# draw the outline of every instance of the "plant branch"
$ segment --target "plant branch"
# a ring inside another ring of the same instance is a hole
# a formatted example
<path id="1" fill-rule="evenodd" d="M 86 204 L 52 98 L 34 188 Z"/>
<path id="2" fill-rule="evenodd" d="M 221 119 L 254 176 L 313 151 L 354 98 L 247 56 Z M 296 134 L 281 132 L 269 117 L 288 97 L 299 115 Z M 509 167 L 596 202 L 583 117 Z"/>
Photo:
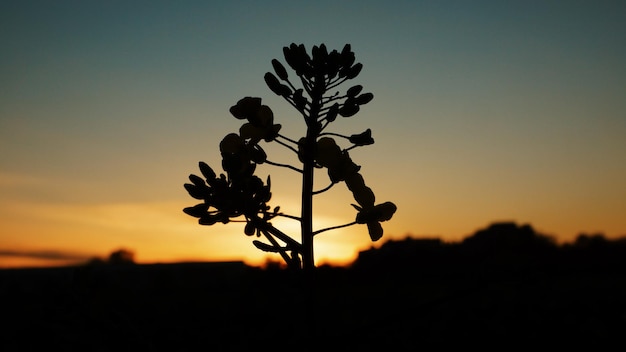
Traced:
<path id="1" fill-rule="evenodd" d="M 321 126 L 320 131 L 323 131 L 330 123 L 330 121 L 329 121 L 325 118 L 324 118 L 319 121 L 325 123 Z"/>
<path id="2" fill-rule="evenodd" d="M 278 248 L 279 253 L 283 259 L 287 264 L 288 266 L 291 261 L 291 259 L 289 256 L 285 251 L 285 249 L 281 248 L 279 244 L 274 238 L 274 237 L 269 234 L 268 231 L 262 230 L 261 231 L 265 237 L 270 241 L 273 246 Z"/>
<path id="3" fill-rule="evenodd" d="M 338 86 L 347 80 L 347 77 L 342 77 L 344 78 L 339 78 L 337 79 L 333 82 L 329 82 L 329 85 L 325 88 L 328 90 L 332 89 Z"/>
<path id="4" fill-rule="evenodd" d="M 333 101 L 339 100 L 347 98 L 347 95 L 339 96 L 334 95 L 336 96 L 327 97 L 323 102 L 324 106 L 325 105 Z M 322 110 L 322 111 L 326 109 L 327 108 L 323 109 Z"/>
<path id="5" fill-rule="evenodd" d="M 298 89 L 291 83 L 289 79 L 285 79 L 284 81 L 287 82 L 287 83 L 292 90 L 295 91 Z"/>
<path id="6" fill-rule="evenodd" d="M 269 223 L 264 222 L 260 222 L 259 227 L 260 230 L 269 232 L 271 234 L 287 244 L 291 248 L 299 253 L 303 250 L 301 244 L 279 230 Z"/>
<path id="7" fill-rule="evenodd" d="M 312 194 L 314 195 L 322 193 L 327 191 L 333 187 L 336 183 L 332 182 L 331 183 L 331 184 L 326 187 L 322 189 L 317 191 L 313 191 Z"/>
<path id="8" fill-rule="evenodd" d="M 307 93 L 311 98 L 312 93 L 311 92 L 311 84 L 306 80 L 304 76 L 300 76 L 301 81 L 304 89 L 305 89 Z"/>
<path id="9" fill-rule="evenodd" d="M 289 98 L 291 97 L 284 96 L 282 97 L 293 107 L 297 109 L 295 110 L 298 110 L 295 104 L 295 102 L 291 101 L 293 100 Z"/>
<path id="10" fill-rule="evenodd" d="M 282 213 L 277 213 L 279 214 L 275 214 L 275 216 L 279 216 L 289 218 L 294 220 L 301 221 L 301 218 L 295 216 Z"/>
<path id="11" fill-rule="evenodd" d="M 353 222 L 341 225 L 330 227 L 318 230 L 313 232 L 313 235 L 316 235 L 326 231 L 333 230 L 350 226 L 357 224 L 357 222 L 355 221 Z"/>
<path id="12" fill-rule="evenodd" d="M 282 138 L 296 145 L 298 145 L 298 142 L 285 136 L 281 134 L 278 134 L 278 137 Z"/>
<path id="13" fill-rule="evenodd" d="M 308 112 L 308 109 L 305 105 L 302 109 L 298 108 L 298 107 L 292 97 L 284 96 L 282 97 L 295 109 L 300 112 L 303 117 L 305 118 L 307 117 L 306 113 Z"/>
<path id="14" fill-rule="evenodd" d="M 288 168 L 300 173 L 304 172 L 303 171 L 291 165 L 287 164 L 282 164 L 273 162 L 269 160 L 265 160 L 265 163 L 275 166 Z"/>
<path id="15" fill-rule="evenodd" d="M 348 138 L 350 137 L 339 134 L 331 132 L 324 132 L 326 133 L 321 133 L 320 136 L 327 135 L 335 136 L 337 137 L 341 137 L 346 139 L 350 139 Z"/>
<path id="16" fill-rule="evenodd" d="M 295 153 L 297 154 L 298 152 L 295 148 L 277 139 L 274 139 L 277 143 L 291 150 Z M 293 141 L 288 139 L 289 141 L 297 144 L 297 143 Z M 283 138 L 285 138 L 284 136 Z"/>

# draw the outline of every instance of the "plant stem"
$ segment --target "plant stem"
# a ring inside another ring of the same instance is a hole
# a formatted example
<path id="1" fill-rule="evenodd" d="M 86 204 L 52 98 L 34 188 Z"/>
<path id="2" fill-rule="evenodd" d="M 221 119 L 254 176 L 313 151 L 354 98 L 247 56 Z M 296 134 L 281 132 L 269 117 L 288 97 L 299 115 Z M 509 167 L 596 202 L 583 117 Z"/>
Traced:
<path id="1" fill-rule="evenodd" d="M 316 141 L 316 137 L 312 132 L 313 129 L 309 127 L 307 130 L 307 135 L 305 139 L 303 158 L 303 164 L 301 217 L 302 253 L 303 269 L 308 271 L 314 268 L 313 235 L 313 226 L 312 222 L 313 206 L 314 160 L 314 150 Z"/>
<path id="2" fill-rule="evenodd" d="M 312 215 L 313 174 L 314 170 L 312 161 L 308 157 L 305 161 L 303 171 L 302 196 L 301 233 L 302 232 L 302 252 L 303 270 L 310 270 L 314 268 L 313 236 Z M 311 144 L 307 142 L 306 145 Z"/>
<path id="3" fill-rule="evenodd" d="M 321 105 L 321 96 L 312 96 L 311 109 L 308 117 L 306 118 L 307 132 L 304 143 L 302 157 L 303 166 L 302 173 L 302 198 L 301 215 L 302 255 L 303 269 L 306 271 L 312 271 L 315 267 L 314 262 L 313 239 L 313 195 L 315 150 L 317 139 L 321 131 L 320 125 L 317 120 Z"/>

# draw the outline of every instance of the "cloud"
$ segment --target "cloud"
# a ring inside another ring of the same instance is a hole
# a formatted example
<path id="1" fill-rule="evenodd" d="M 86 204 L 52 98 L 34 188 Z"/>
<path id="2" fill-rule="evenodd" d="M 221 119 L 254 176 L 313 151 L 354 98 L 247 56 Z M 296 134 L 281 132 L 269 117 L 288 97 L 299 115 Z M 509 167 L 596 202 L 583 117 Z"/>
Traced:
<path id="1" fill-rule="evenodd" d="M 188 204 L 181 202 L 142 202 L 120 203 L 94 203 L 90 204 L 80 203 L 44 202 L 36 201 L 20 200 L 4 204 L 0 203 L 0 209 L 5 216 L 0 215 L 0 219 L 10 223 L 14 218 L 27 219 L 31 221 L 43 221 L 49 226 L 62 224 L 75 227 L 81 225 L 90 228 L 105 228 L 111 230 L 173 232 L 184 227 L 195 227 L 195 223 L 189 220 L 187 215 L 182 212 L 182 208 Z M 11 213 L 11 217 L 5 215 Z"/>
<path id="2" fill-rule="evenodd" d="M 50 260 L 69 261 L 81 261 L 90 259 L 94 257 L 94 255 L 89 255 L 66 252 L 55 250 L 29 250 L 25 251 L 15 250 L 0 250 L 0 257 L 18 257 L 36 259 Z"/>

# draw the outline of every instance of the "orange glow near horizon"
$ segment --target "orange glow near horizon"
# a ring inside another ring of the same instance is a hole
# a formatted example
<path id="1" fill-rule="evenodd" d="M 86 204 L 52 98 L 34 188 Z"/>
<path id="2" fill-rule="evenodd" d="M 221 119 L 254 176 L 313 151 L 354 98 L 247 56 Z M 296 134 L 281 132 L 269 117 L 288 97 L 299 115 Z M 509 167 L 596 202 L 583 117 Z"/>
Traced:
<path id="1" fill-rule="evenodd" d="M 360 251 L 409 236 L 457 242 L 496 221 L 510 221 L 531 226 L 561 243 L 572 241 L 581 233 L 601 233 L 607 238 L 626 236 L 626 127 L 624 89 L 626 85 L 625 2 L 576 2 L 576 6 L 518 1 L 515 6 L 452 6 L 443 2 L 373 2 L 356 13 L 352 3 L 338 1 L 329 12 L 326 6 L 309 6 L 304 13 L 296 5 L 277 2 L 248 2 L 244 12 L 238 2 L 175 2 L 149 7 L 116 2 L 70 2 L 49 8 L 13 0 L 0 5 L 0 267 L 56 265 L 92 257 L 105 258 L 119 247 L 134 251 L 137 263 L 240 260 L 255 266 L 282 257 L 258 250 L 244 234 L 242 223 L 201 226 L 181 209 L 198 203 L 182 187 L 190 173 L 199 174 L 198 161 L 204 161 L 221 173 L 220 142 L 225 135 L 238 132 L 243 124 L 228 109 L 245 96 L 258 97 L 273 110 L 274 123 L 281 124 L 280 134 L 296 142 L 308 133 L 301 114 L 267 86 L 263 75 L 273 70 L 272 58 L 286 65 L 293 88 L 302 88 L 284 57 L 283 47 L 303 43 L 310 54 L 314 45 L 340 51 L 348 43 L 363 68 L 357 77 L 327 91 L 328 103 L 340 100 L 350 87 L 360 86 L 375 97 L 351 118 L 338 117 L 324 127 L 349 154 L 376 197 L 376 203 L 393 202 L 398 208 L 392 219 L 383 223 L 384 236 L 372 244 L 364 224 L 318 234 L 314 250 L 317 263 L 348 264 Z M 264 162 L 254 172 L 263 180 L 271 174 L 272 196 L 269 205 L 296 217 L 300 215 L 301 173 Z M 314 230 L 350 223 L 355 217 L 354 197 L 342 182 L 314 198 Z M 273 163 L 300 166 L 296 150 L 263 139 L 259 143 Z M 347 137 L 370 129 L 375 144 L 354 148 Z M 276 218 L 276 226 L 300 242 L 300 230 L 295 222 Z M 314 190 L 322 190 L 330 183 L 325 169 L 317 169 Z"/>
<path id="2" fill-rule="evenodd" d="M 0 238 L 0 252 L 14 250 L 13 254 L 0 255 L 0 268 L 55 266 L 82 263 L 92 258 L 105 259 L 112 251 L 122 248 L 134 251 L 136 263 L 163 263 L 188 261 L 241 261 L 254 266 L 262 266 L 268 261 L 283 261 L 278 255 L 260 251 L 253 246 L 251 238 L 243 235 L 243 223 L 218 224 L 211 226 L 202 226 L 181 211 L 189 202 L 164 202 L 66 205 L 12 202 L 10 206 L 1 207 L 2 233 L 7 234 Z M 359 225 L 319 234 L 315 240 L 316 264 L 347 265 L 354 261 L 359 251 L 378 246 L 388 240 L 417 235 L 408 231 L 399 232 L 397 228 L 446 228 L 441 219 L 434 218 L 432 223 L 423 222 L 420 227 L 411 222 L 418 221 L 400 207 L 397 218 L 383 224 L 387 234 L 377 243 L 370 242 L 365 226 Z M 315 225 L 317 229 L 343 224 L 349 213 L 343 205 L 333 212 L 328 203 L 320 202 L 333 216 L 317 215 Z M 274 220 L 273 224 L 299 241 L 299 224 L 293 220 L 282 218 Z M 456 236 L 441 236 L 433 232 L 428 237 L 439 237 L 446 241 L 457 241 L 477 230 L 479 226 L 455 232 Z M 568 237 L 560 236 L 541 227 L 535 227 L 538 232 L 548 235 L 557 235 L 556 239 L 561 242 L 572 240 L 577 232 Z M 47 258 L 39 254 L 48 251 L 58 251 L 71 257 Z M 471 223 L 471 213 L 467 213 L 468 218 L 463 224 Z M 37 243 L 33 243 L 31 238 L 37 238 Z M 514 219 L 500 218 L 493 221 Z M 603 232 L 590 229 L 591 233 Z M 483 227 L 491 221 L 485 220 Z"/>
<path id="3" fill-rule="evenodd" d="M 195 219 L 183 213 L 182 209 L 197 202 L 182 189 L 183 178 L 169 182 L 180 185 L 178 201 L 98 202 L 67 201 L 63 202 L 14 197 L 8 192 L 0 196 L 0 267 L 55 266 L 84 262 L 92 258 L 107 258 L 112 251 L 123 248 L 133 251 L 137 263 L 162 263 L 186 261 L 243 261 L 249 265 L 262 266 L 268 261 L 282 261 L 279 255 L 260 251 L 251 243 L 253 239 L 243 235 L 243 223 L 216 224 L 212 226 L 200 226 Z M 314 250 L 317 264 L 347 265 L 355 260 L 359 251 L 378 246 L 388 240 L 415 237 L 438 237 L 447 242 L 458 241 L 495 221 L 512 221 L 531 224 L 539 233 L 555 237 L 558 242 L 572 241 L 579 233 L 603 233 L 609 238 L 623 236 L 621 211 L 624 200 L 618 192 L 608 193 L 603 203 L 590 208 L 585 193 L 572 193 L 567 204 L 560 203 L 567 195 L 537 203 L 537 199 L 532 193 L 501 188 L 501 192 L 514 201 L 499 202 L 489 194 L 482 195 L 484 187 L 476 187 L 459 199 L 449 191 L 464 192 L 463 184 L 444 178 L 440 180 L 445 187 L 439 189 L 433 178 L 429 187 L 407 189 L 403 186 L 410 183 L 401 173 L 397 182 L 380 182 L 386 178 L 376 177 L 379 171 L 364 163 L 363 174 L 381 201 L 392 200 L 398 205 L 398 210 L 391 221 L 382 223 L 386 233 L 379 242 L 371 243 L 365 225 L 356 225 L 316 235 Z M 315 198 L 314 230 L 350 223 L 356 214 L 350 204 L 353 200 L 343 184 L 339 184 L 328 193 Z M 299 199 L 289 197 L 298 187 L 296 178 L 290 180 L 280 173 L 272 174 L 273 195 L 270 206 L 280 205 L 282 210 L 292 215 L 298 215 Z M 0 186 L 5 190 L 28 189 L 43 193 L 54 184 L 40 179 L 0 174 Z M 272 222 L 275 226 L 299 241 L 299 222 L 285 218 L 277 218 Z M 70 259 L 59 256 L 52 259 L 40 254 L 50 251 L 66 254 Z M 320 173 L 318 189 L 323 187 L 326 176 Z M 589 228 L 587 224 L 603 224 L 603 228 Z M 491 189 L 497 189 L 498 185 L 492 184 Z"/>
<path id="4" fill-rule="evenodd" d="M 195 220 L 180 211 L 186 204 L 182 202 L 71 205 L 40 205 L 25 203 L 13 203 L 10 208 L 3 209 L 2 232 L 13 235 L 4 237 L 0 241 L 0 251 L 13 250 L 11 255 L 0 255 L 0 268 L 43 266 L 58 266 L 85 262 L 92 258 L 105 259 L 112 251 L 123 248 L 133 251 L 137 263 L 160 263 L 190 261 L 226 261 L 241 260 L 252 266 L 261 266 L 268 260 L 282 260 L 278 255 L 262 252 L 253 246 L 252 239 L 244 235 L 242 223 L 217 224 L 212 226 L 199 226 Z M 359 248 L 353 245 L 354 232 L 364 228 L 338 230 L 316 236 L 316 257 L 318 263 L 329 263 L 335 265 L 346 265 L 353 261 Z M 290 234 L 299 233 L 299 223 L 289 219 L 276 219 L 273 223 L 284 232 Z M 54 250 L 71 255 L 74 259 L 46 258 L 38 254 L 46 250 Z M 316 225 L 320 228 L 333 226 L 340 223 L 334 219 L 319 217 Z M 30 239 L 35 232 L 39 241 L 34 245 Z M 339 241 L 332 241 L 333 235 L 344 239 Z M 24 221 L 30 214 L 30 221 Z M 365 232 L 358 236 L 368 236 Z M 299 241 L 298 235 L 293 237 Z"/>

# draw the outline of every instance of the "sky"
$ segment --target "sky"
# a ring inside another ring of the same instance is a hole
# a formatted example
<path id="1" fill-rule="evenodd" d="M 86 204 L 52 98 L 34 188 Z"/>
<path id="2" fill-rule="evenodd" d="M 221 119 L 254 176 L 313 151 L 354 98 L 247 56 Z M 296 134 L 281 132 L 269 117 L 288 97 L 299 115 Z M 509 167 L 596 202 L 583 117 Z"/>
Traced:
<path id="1" fill-rule="evenodd" d="M 136 261 L 144 263 L 196 260 L 242 260 L 255 266 L 269 257 L 255 248 L 238 223 L 201 226 L 181 209 L 198 203 L 182 188 L 189 174 L 199 174 L 198 161 L 204 161 L 220 171 L 219 143 L 226 134 L 238 131 L 241 124 L 228 109 L 244 96 L 260 97 L 272 109 L 282 134 L 297 140 L 306 133 L 299 114 L 266 87 L 262 75 L 272 70 L 271 59 L 283 60 L 282 48 L 292 43 L 341 50 L 347 42 L 365 68 L 352 84 L 361 84 L 375 99 L 350 118 L 339 118 L 328 130 L 349 135 L 372 129 L 375 144 L 350 151 L 378 202 L 391 201 L 399 207 L 392 220 L 383 223 L 384 237 L 372 244 L 364 225 L 321 233 L 315 240 L 316 263 L 350 263 L 358 252 L 389 240 L 413 236 L 458 241 L 498 220 L 526 224 L 562 243 L 574 240 L 580 233 L 600 233 L 611 239 L 626 235 L 626 3 L 622 1 L 270 1 L 59 1 L 1 0 L 0 9 L 0 267 L 60 265 L 107 255 L 120 247 L 134 251 Z M 348 223 L 354 220 L 353 198 L 342 183 L 314 199 L 315 229 Z M 271 174 L 273 199 L 268 203 L 290 214 L 299 215 L 300 175 L 290 170 L 263 165 L 256 170 L 262 179 Z M 264 146 L 272 162 L 295 162 L 289 152 L 271 143 Z M 274 222 L 275 226 L 299 240 L 298 224 L 289 219 Z M 323 188 L 328 182 L 326 173 L 318 172 L 315 187 Z"/>

